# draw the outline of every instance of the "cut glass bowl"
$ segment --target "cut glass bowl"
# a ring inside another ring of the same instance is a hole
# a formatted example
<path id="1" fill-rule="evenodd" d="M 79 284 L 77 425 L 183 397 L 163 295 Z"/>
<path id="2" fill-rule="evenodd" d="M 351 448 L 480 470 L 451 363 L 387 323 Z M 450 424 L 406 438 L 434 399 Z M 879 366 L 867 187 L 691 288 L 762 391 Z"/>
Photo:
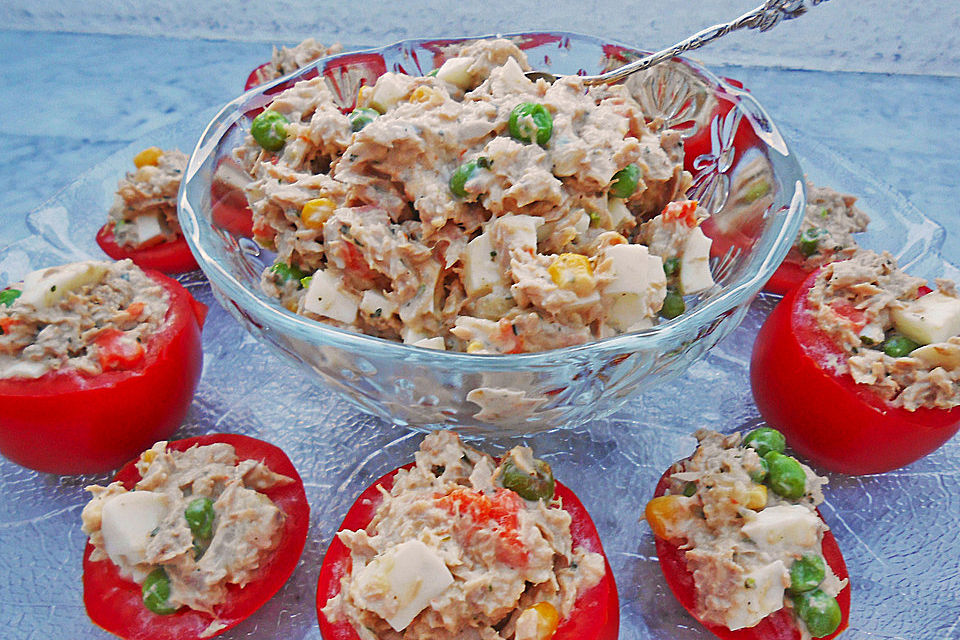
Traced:
<path id="1" fill-rule="evenodd" d="M 717 286 L 688 300 L 685 314 L 645 330 L 563 349 L 517 355 L 480 355 L 429 350 L 343 330 L 294 314 L 260 291 L 260 273 L 274 258 L 249 238 L 249 220 L 244 224 L 244 176 L 232 159 L 232 151 L 243 143 L 252 119 L 275 95 L 300 80 L 322 75 L 344 111 L 352 109 L 359 89 L 389 70 L 422 76 L 443 63 L 450 46 L 473 38 L 406 40 L 374 50 L 347 53 L 319 60 L 291 75 L 252 89 L 226 106 L 208 125 L 192 155 L 180 193 L 180 224 L 219 301 L 244 327 L 312 377 L 341 392 L 355 407 L 391 422 L 413 426 L 443 426 L 476 435 L 531 433 L 559 427 L 572 427 L 612 413 L 629 398 L 684 371 L 739 324 L 752 300 L 787 252 L 799 228 L 804 206 L 803 175 L 779 130 L 752 96 L 693 62 L 679 59 L 659 65 L 628 81 L 654 129 L 669 127 L 680 130 L 686 141 L 686 166 L 694 179 L 690 194 L 712 213 L 703 230 L 714 239 L 712 269 Z M 508 34 L 528 56 L 531 67 L 556 74 L 595 73 L 640 55 L 634 49 L 593 37 L 556 32 Z"/>

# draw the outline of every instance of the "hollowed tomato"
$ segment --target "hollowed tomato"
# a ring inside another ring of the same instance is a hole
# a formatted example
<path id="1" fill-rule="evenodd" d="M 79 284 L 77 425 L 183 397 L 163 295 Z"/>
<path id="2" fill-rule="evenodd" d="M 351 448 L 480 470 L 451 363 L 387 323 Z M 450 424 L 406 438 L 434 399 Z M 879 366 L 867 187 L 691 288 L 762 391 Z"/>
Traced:
<path id="1" fill-rule="evenodd" d="M 143 349 L 129 368 L 123 365 L 94 376 L 71 369 L 54 370 L 36 379 L 0 378 L 0 453 L 16 463 L 39 471 L 64 474 L 93 473 L 114 469 L 156 442 L 167 437 L 179 427 L 190 405 L 202 368 L 201 330 L 207 308 L 177 282 L 155 271 L 146 274 L 163 287 L 170 297 L 170 305 L 162 327 L 142 345 Z"/>
<path id="2" fill-rule="evenodd" d="M 270 599 L 287 581 L 298 563 L 304 547 L 309 524 L 309 509 L 302 480 L 286 454 L 276 446 L 260 440 L 237 434 L 211 434 L 167 443 L 170 449 L 183 451 L 193 446 L 224 442 L 233 446 L 239 460 L 251 459 L 262 462 L 273 471 L 293 478 L 295 482 L 262 491 L 285 515 L 281 540 L 278 546 L 271 554 L 255 579 L 242 587 L 232 584 L 227 584 L 228 600 L 216 608 L 216 619 L 224 625 L 217 633 L 227 630 L 247 618 Z M 85 550 L 83 564 L 84 601 L 89 617 L 98 626 L 127 640 L 192 640 L 202 638 L 201 634 L 213 620 L 212 615 L 184 607 L 172 615 L 157 615 L 143 605 L 141 586 L 120 575 L 115 565 L 108 559 L 95 562 L 89 560 L 93 547 L 88 543 Z M 122 482 L 127 489 L 132 489 L 141 478 L 135 466 L 136 460 L 132 460 L 119 471 L 114 480 Z"/>
<path id="3" fill-rule="evenodd" d="M 176 240 L 140 249 L 129 249 L 118 244 L 114 238 L 113 227 L 111 223 L 106 223 L 97 233 L 96 240 L 101 249 L 110 257 L 116 260 L 129 258 L 142 269 L 153 269 L 164 273 L 173 274 L 186 272 L 198 269 L 198 265 L 184 237 L 180 235 Z"/>
<path id="4" fill-rule="evenodd" d="M 599 583 L 586 592 L 578 599 L 570 616 L 561 622 L 552 640 L 615 640 L 619 633 L 619 603 L 615 583 L 609 562 L 605 560 L 605 574 Z M 342 577 L 350 572 L 352 564 L 349 549 L 335 536 L 325 556 L 320 572 L 317 594 L 317 607 L 321 636 L 326 640 L 359 640 L 359 635 L 349 622 L 344 621 L 333 623 L 321 612 L 328 600 L 339 593 Z M 571 515 L 571 534 L 574 547 L 581 546 L 589 551 L 604 554 L 597 529 L 585 508 L 572 491 L 556 481 L 555 495 Z M 339 530 L 357 530 L 365 528 L 371 521 L 383 498 L 378 486 L 388 491 L 392 488 L 397 469 L 383 476 L 362 492 L 348 512 Z M 411 468 L 411 464 L 401 468 Z"/>
<path id="5" fill-rule="evenodd" d="M 800 640 L 801 634 L 794 622 L 793 616 L 784 608 L 769 615 L 753 627 L 733 631 L 723 626 L 702 621 L 698 618 L 696 608 L 696 590 L 693 574 L 688 570 L 685 558 L 685 550 L 671 541 L 656 537 L 655 545 L 662 572 L 671 591 L 683 607 L 707 629 L 722 640 Z M 822 541 L 822 550 L 825 561 L 839 579 L 848 578 L 847 568 L 837 542 L 831 531 L 827 530 Z M 848 627 L 850 607 L 850 588 L 848 584 L 836 597 L 843 617 L 837 630 L 822 640 L 829 640 L 837 636 Z M 669 485 L 670 468 L 661 477 L 655 489 L 654 497 L 664 496 Z"/>
<path id="6" fill-rule="evenodd" d="M 848 373 L 838 374 L 826 363 L 846 356 L 821 330 L 809 310 L 807 298 L 816 276 L 815 272 L 778 304 L 759 332 L 752 353 L 750 375 L 754 399 L 761 414 L 770 425 L 783 432 L 795 451 L 827 469 L 848 474 L 880 473 L 906 465 L 936 450 L 960 429 L 960 406 L 952 409 L 920 408 L 913 411 L 891 405 L 865 385 L 857 384 Z"/>

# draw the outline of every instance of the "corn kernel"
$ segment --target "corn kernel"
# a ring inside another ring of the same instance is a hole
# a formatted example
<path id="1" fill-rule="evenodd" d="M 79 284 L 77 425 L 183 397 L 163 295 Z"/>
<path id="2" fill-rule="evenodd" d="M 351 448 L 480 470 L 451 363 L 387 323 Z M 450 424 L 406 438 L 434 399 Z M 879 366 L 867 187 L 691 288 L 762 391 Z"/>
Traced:
<path id="1" fill-rule="evenodd" d="M 587 295 L 593 291 L 595 284 L 591 265 L 587 257 L 579 254 L 571 253 L 563 253 L 558 256 L 548 268 L 548 272 L 555 283 L 561 288 L 571 290 L 581 296 Z"/>
<path id="2" fill-rule="evenodd" d="M 153 146 L 145 149 L 136 154 L 133 159 L 134 165 L 138 168 L 145 166 L 157 166 L 159 159 L 163 154 L 163 151 L 158 147 Z"/>
<path id="3" fill-rule="evenodd" d="M 517 619 L 515 636 L 516 640 L 548 640 L 553 637 L 559 625 L 560 618 L 558 610 L 549 602 L 539 602 L 524 610 Z"/>
<path id="4" fill-rule="evenodd" d="M 679 495 L 666 495 L 653 498 L 647 504 L 645 510 L 645 517 L 655 536 L 659 538 L 668 540 L 672 538 L 671 532 L 684 517 L 686 513 L 686 506 L 689 499 Z"/>
<path id="5" fill-rule="evenodd" d="M 143 462 L 147 463 L 151 463 L 155 458 L 156 460 L 157 452 L 152 449 L 148 449 L 142 453 L 140 458 Z"/>
<path id="6" fill-rule="evenodd" d="M 359 88 L 357 99 L 357 108 L 365 107 L 369 106 L 370 99 L 372 98 L 373 88 L 365 85 Z"/>
<path id="7" fill-rule="evenodd" d="M 307 201 L 302 208 L 300 216 L 303 223 L 307 228 L 316 229 L 321 229 L 326 221 L 333 213 L 336 208 L 336 203 L 328 197 L 321 197 Z"/>
<path id="8" fill-rule="evenodd" d="M 468 344 L 466 349 L 467 353 L 476 353 L 484 349 L 483 343 L 477 340 L 473 340 Z"/>
<path id="9" fill-rule="evenodd" d="M 424 103 L 442 101 L 442 98 L 439 93 L 435 88 L 427 86 L 420 86 L 412 93 L 409 99 L 409 102 L 416 103 Z"/>
<path id="10" fill-rule="evenodd" d="M 755 510 L 761 510 L 766 506 L 768 496 L 767 491 L 767 487 L 763 485 L 752 483 L 752 487 L 748 490 L 744 504 L 747 508 Z"/>

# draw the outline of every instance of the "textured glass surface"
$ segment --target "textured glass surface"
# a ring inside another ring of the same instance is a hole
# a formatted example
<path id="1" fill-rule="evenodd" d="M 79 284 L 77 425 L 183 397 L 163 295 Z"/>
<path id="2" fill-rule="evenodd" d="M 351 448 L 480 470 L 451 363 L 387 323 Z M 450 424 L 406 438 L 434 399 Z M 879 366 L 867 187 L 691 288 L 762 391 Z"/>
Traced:
<path id="1" fill-rule="evenodd" d="M 199 390 L 179 437 L 219 431 L 240 432 L 269 440 L 285 449 L 304 478 L 312 512 L 308 542 L 298 570 L 277 597 L 245 623 L 221 637 L 225 639 L 318 639 L 314 602 L 316 581 L 325 548 L 354 496 L 380 474 L 410 460 L 420 435 L 357 412 L 328 387 L 315 384 L 254 338 L 213 301 L 208 285 L 198 273 L 182 278 L 195 295 L 212 306 L 204 332 L 205 366 Z M 541 433 L 524 439 L 552 464 L 558 477 L 576 492 L 593 515 L 613 568 L 621 601 L 621 638 L 628 640 L 707 640 L 713 637 L 681 609 L 667 591 L 655 557 L 652 534 L 639 518 L 661 471 L 694 448 L 690 432 L 702 425 L 728 432 L 758 422 L 747 379 L 749 353 L 759 326 L 773 302 L 762 298 L 751 306 L 742 324 L 685 373 L 627 403 L 619 412 L 581 428 Z M 850 640 L 954 640 L 960 637 L 960 528 L 960 438 L 955 438 L 935 453 L 899 471 L 856 479 L 832 473 L 823 512 L 844 552 L 853 584 Z M 85 540 L 78 525 L 87 483 L 108 481 L 107 476 L 61 477 L 34 473 L 0 459 L 0 637 L 33 640 L 56 638 L 102 640 L 112 637 L 89 624 L 81 600 L 81 557 Z M 149 144 L 191 146 L 213 113 L 203 113 L 143 138 L 107 159 L 27 219 L 34 237 L 8 246 L 0 228 L 0 287 L 34 268 L 87 257 L 103 257 L 92 239 L 111 201 L 114 188 L 136 152 Z M 832 150 L 787 131 L 787 136 L 811 178 L 857 194 L 874 220 L 862 243 L 914 259 L 916 274 L 960 276 L 939 254 L 944 230 L 922 216 L 907 200 Z M 517 440 L 501 437 L 481 443 L 488 451 L 512 445 Z"/>
<path id="2" fill-rule="evenodd" d="M 789 247 L 798 228 L 803 204 L 800 171 L 782 136 L 761 106 L 747 93 L 719 79 L 698 65 L 686 62 L 657 66 L 636 80 L 635 89 L 649 110 L 654 128 L 665 122 L 680 128 L 686 138 L 702 142 L 687 147 L 687 162 L 695 180 L 689 196 L 699 198 L 714 215 L 703 228 L 715 240 L 713 272 L 719 285 L 688 300 L 688 310 L 678 318 L 643 331 L 584 345 L 535 354 L 484 356 L 423 349 L 349 332 L 293 314 L 260 292 L 260 272 L 274 260 L 246 237 L 232 230 L 233 202 L 242 201 L 242 177 L 233 170 L 232 150 L 241 144 L 253 118 L 276 94 L 300 79 L 322 76 L 345 111 L 352 108 L 359 88 L 389 70 L 420 75 L 443 63 L 448 46 L 464 39 L 404 41 L 372 51 L 347 53 L 313 63 L 289 77 L 252 90 L 225 107 L 208 126 L 191 158 L 180 195 L 180 216 L 185 235 L 224 306 L 254 334 L 364 410 L 399 424 L 444 424 L 472 434 L 529 433 L 556 427 L 578 425 L 611 413 L 630 396 L 678 374 L 736 327 L 749 303 Z M 510 36 L 526 53 L 533 68 L 558 73 L 594 73 L 637 56 L 636 50 L 586 36 L 562 33 L 530 33 Z M 749 195 L 759 180 L 767 190 L 759 197 Z"/>

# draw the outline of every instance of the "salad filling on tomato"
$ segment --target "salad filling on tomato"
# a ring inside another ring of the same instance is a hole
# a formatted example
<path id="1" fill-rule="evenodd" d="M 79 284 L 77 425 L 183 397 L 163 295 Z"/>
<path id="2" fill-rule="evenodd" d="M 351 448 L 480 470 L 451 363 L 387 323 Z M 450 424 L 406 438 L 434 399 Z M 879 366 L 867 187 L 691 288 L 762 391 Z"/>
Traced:
<path id="1" fill-rule="evenodd" d="M 960 405 L 960 301 L 955 284 L 948 280 L 938 278 L 936 292 L 926 289 L 924 280 L 901 271 L 891 255 L 862 250 L 849 260 L 829 264 L 820 271 L 806 296 L 807 308 L 814 317 L 819 330 L 836 347 L 837 353 L 824 358 L 824 365 L 839 375 L 849 374 L 855 382 L 868 388 L 893 406 L 911 411 L 921 408 L 951 409 Z"/>
<path id="2" fill-rule="evenodd" d="M 800 232 L 786 258 L 765 287 L 768 291 L 783 294 L 801 284 L 808 274 L 825 264 L 849 259 L 856 253 L 859 247 L 853 234 L 865 231 L 870 221 L 869 215 L 856 207 L 856 196 L 841 193 L 829 187 L 815 185 L 808 180 L 806 184 L 807 204 Z"/>
<path id="3" fill-rule="evenodd" d="M 424 439 L 413 465 L 398 470 L 361 496 L 327 554 L 318 589 L 321 629 L 325 638 L 459 638 L 463 636 L 520 640 L 551 638 L 615 638 L 618 621 L 615 586 L 591 521 L 571 493 L 555 482 L 548 464 L 533 457 L 529 447 L 515 447 L 499 461 L 463 444 L 453 432 L 435 432 Z M 358 508 L 365 511 L 365 517 L 350 519 Z M 370 497 L 379 503 L 373 510 Z"/>
<path id="4" fill-rule="evenodd" d="M 265 63 L 256 68 L 248 77 L 245 90 L 291 73 L 320 58 L 343 52 L 343 47 L 339 42 L 328 47 L 318 42 L 313 38 L 308 38 L 294 47 L 281 46 L 280 48 L 274 47 L 270 62 Z"/>
<path id="5" fill-rule="evenodd" d="M 177 273 L 196 269 L 197 265 L 182 234 L 177 217 L 176 200 L 182 176 L 188 161 L 187 155 L 176 149 L 162 150 L 157 147 L 148 147 L 134 157 L 136 171 L 128 173 L 121 179 L 106 222 L 96 236 L 97 243 L 106 254 L 115 259 L 132 258 L 141 268 L 152 268 L 168 273 Z"/>
<path id="6" fill-rule="evenodd" d="M 171 297 L 161 284 L 152 279 L 128 259 L 117 263 L 89 261 L 41 269 L 28 274 L 25 279 L 0 293 L 0 378 L 35 379 L 55 370 L 70 369 L 93 376 L 109 371 L 134 368 L 144 359 L 144 344 L 163 327 Z"/>
<path id="7" fill-rule="evenodd" d="M 846 570 L 829 529 L 816 508 L 824 499 L 822 488 L 828 481 L 784 452 L 784 436 L 771 428 L 760 428 L 742 438 L 739 433 L 725 435 L 704 429 L 695 433 L 699 446 L 691 457 L 676 463 L 665 473 L 656 491 L 656 497 L 647 504 L 645 516 L 657 539 L 658 556 L 672 590 L 697 619 L 722 638 L 764 638 L 770 640 L 832 637 L 844 628 L 850 606 Z"/>
<path id="8" fill-rule="evenodd" d="M 149 628 L 137 629 L 138 624 L 175 630 L 175 637 L 211 637 L 238 622 L 237 604 L 253 597 L 256 604 L 243 613 L 248 614 L 271 596 L 257 583 L 276 570 L 286 574 L 268 582 L 274 591 L 287 579 L 302 549 L 307 525 L 305 497 L 301 481 L 284 455 L 272 446 L 244 436 L 206 436 L 176 443 L 159 442 L 143 454 L 106 487 L 95 485 L 86 488 L 94 496 L 82 511 L 83 532 L 90 537 L 85 560 L 85 600 L 94 622 L 126 638 L 155 637 Z M 102 592 L 111 575 L 123 583 L 110 593 L 126 592 L 124 605 L 133 611 L 116 612 L 111 620 L 103 620 Z M 273 566 L 281 543 L 286 547 L 277 567 Z"/>

